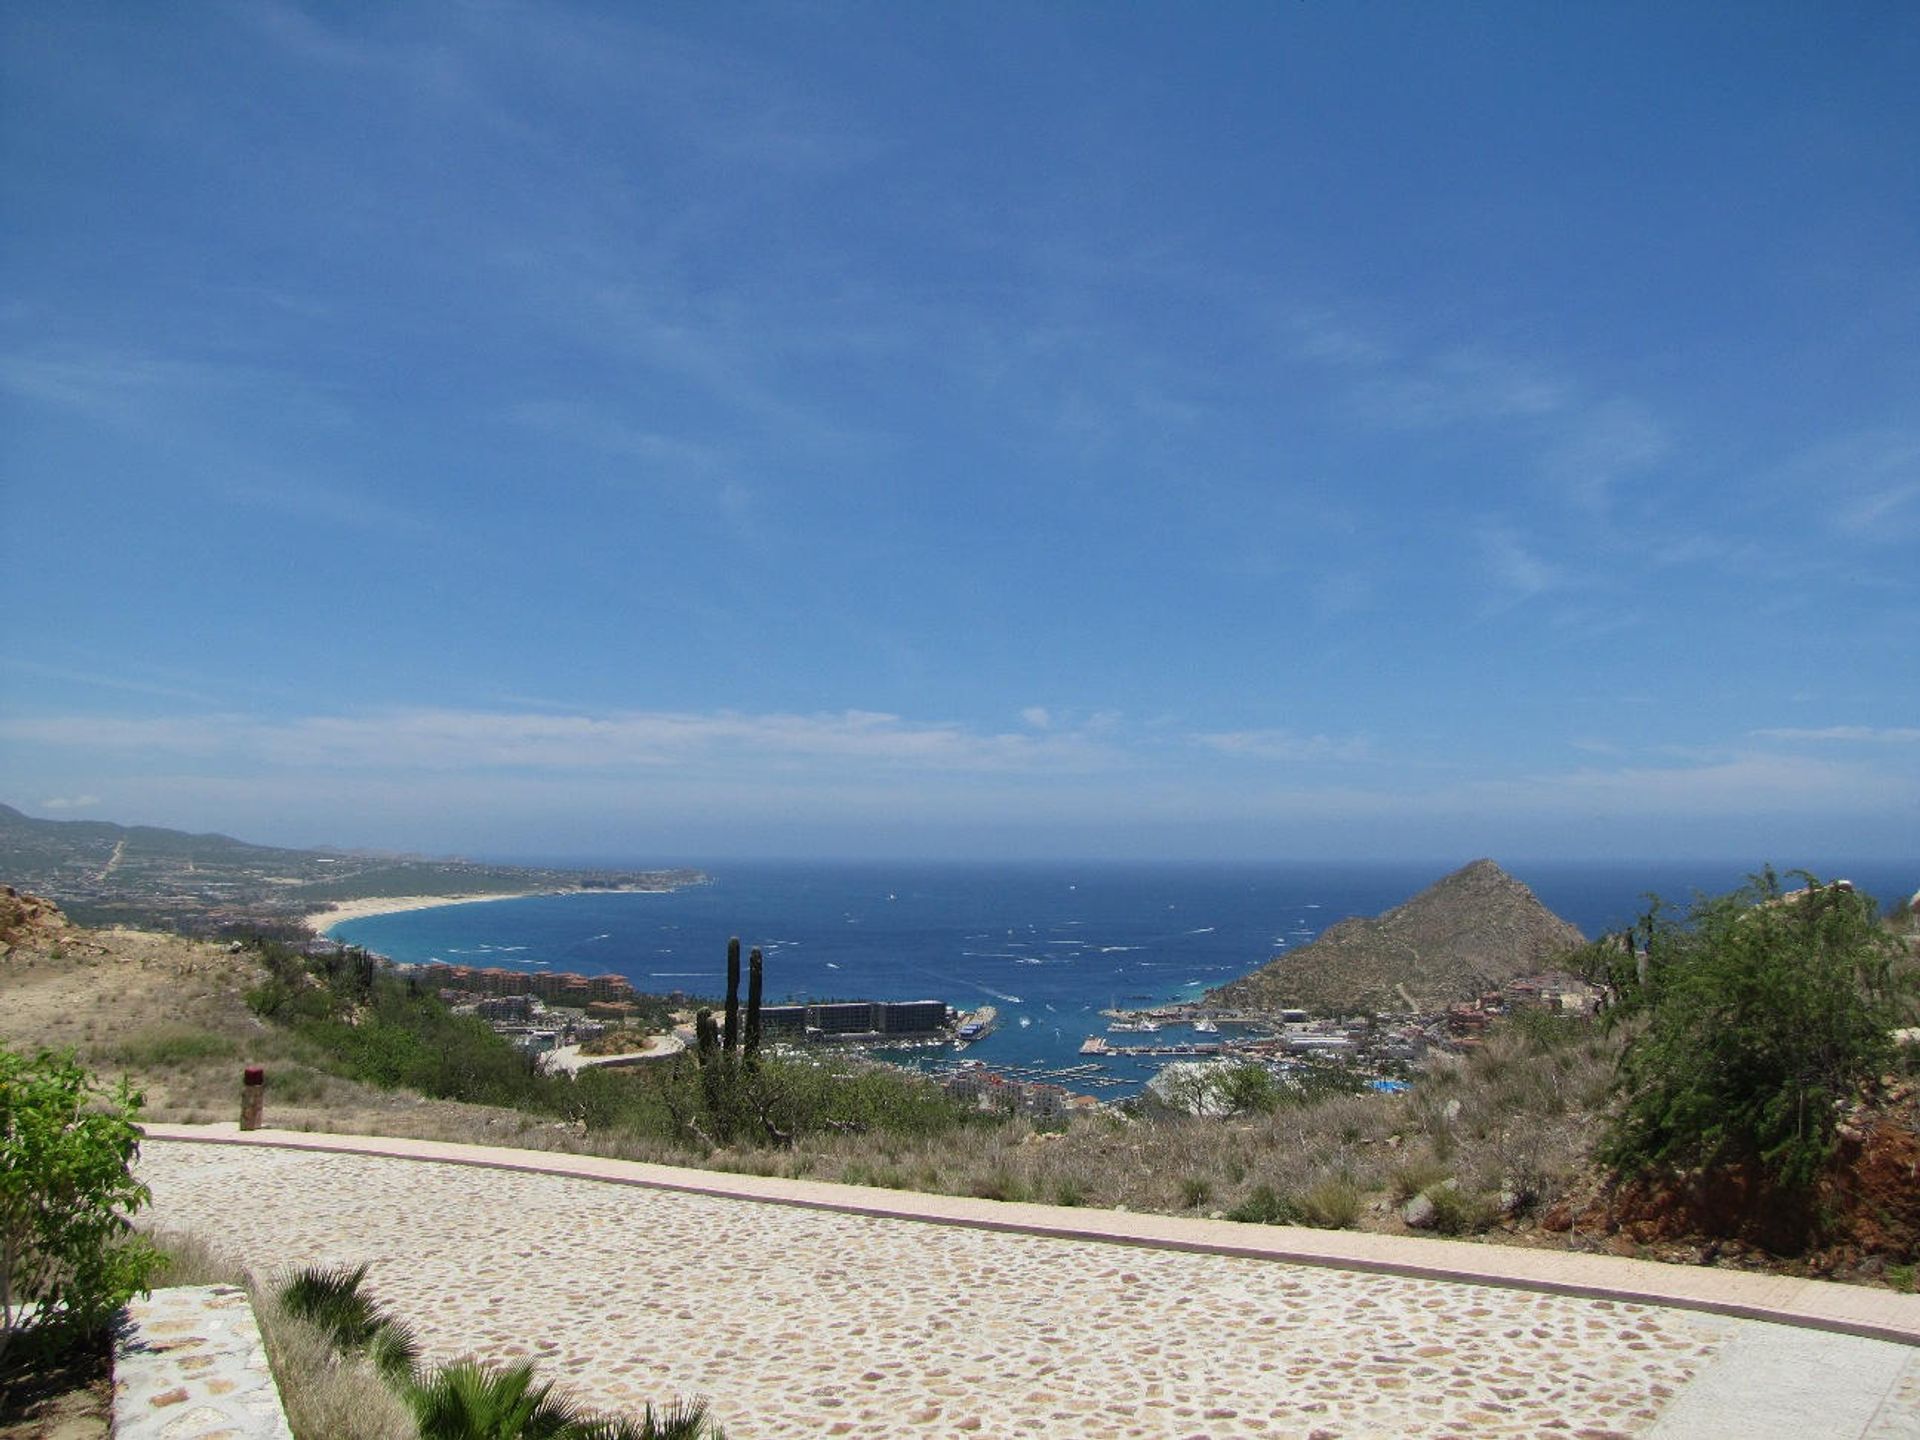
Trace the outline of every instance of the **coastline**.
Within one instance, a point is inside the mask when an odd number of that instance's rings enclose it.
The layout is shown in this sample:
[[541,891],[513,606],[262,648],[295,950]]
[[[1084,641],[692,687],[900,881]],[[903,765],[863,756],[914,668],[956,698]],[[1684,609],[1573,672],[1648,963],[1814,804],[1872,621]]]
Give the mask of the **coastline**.
[[350,921],[384,915],[451,906],[550,896],[627,894],[670,894],[674,888],[658,889],[646,887],[574,888],[570,887],[453,895],[422,895],[371,897],[331,902],[325,909],[303,917],[301,922],[318,938],[328,938],[335,927]]
[[355,920],[390,914],[448,906],[527,898],[545,894],[594,893],[585,891],[520,891],[451,896],[429,896],[425,895],[378,897],[331,902],[325,910],[303,917],[303,923],[317,938],[327,938],[336,926]]

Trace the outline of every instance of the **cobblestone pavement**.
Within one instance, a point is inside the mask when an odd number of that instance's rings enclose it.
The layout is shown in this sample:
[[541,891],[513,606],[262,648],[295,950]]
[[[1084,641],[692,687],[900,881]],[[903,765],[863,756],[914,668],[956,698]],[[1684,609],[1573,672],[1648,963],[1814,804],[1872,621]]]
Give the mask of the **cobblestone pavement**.
[[[1626,1302],[825,1211],[575,1178],[395,1158],[149,1141],[140,1166],[154,1193],[151,1225],[200,1231],[264,1274],[308,1264],[368,1263],[370,1292],[418,1331],[432,1359],[532,1357],[591,1407],[632,1411],[677,1395],[707,1395],[732,1440],[793,1436],[1178,1437],[1549,1435],[1769,1434],[1782,1365],[1755,1336],[1793,1340],[1797,1390],[1813,1395],[1815,1420],[1779,1433],[1887,1437],[1920,1434],[1920,1349]],[[1820,1391],[1846,1384],[1848,1404]]]

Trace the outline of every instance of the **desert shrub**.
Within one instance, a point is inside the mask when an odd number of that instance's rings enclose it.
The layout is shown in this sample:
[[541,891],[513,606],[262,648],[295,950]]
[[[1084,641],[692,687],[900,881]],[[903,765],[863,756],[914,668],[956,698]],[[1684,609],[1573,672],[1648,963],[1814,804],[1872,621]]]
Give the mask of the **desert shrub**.
[[1683,923],[1673,923],[1658,907],[1647,917],[1644,965],[1622,966],[1612,979],[1619,998],[1613,1015],[1645,1020],[1629,1042],[1620,1066],[1621,1106],[1600,1153],[1621,1172],[1748,1167],[1786,1196],[1808,1193],[1837,1144],[1838,1106],[1887,1064],[1899,1005],[1892,967],[1898,942],[1876,922],[1872,898],[1804,875],[1807,887],[1788,895],[1770,868],[1737,892],[1697,900]]
[[42,1052],[30,1059],[0,1047],[0,1320],[0,1366],[69,1346],[100,1329],[126,1300],[146,1291],[163,1260],[146,1238],[131,1234],[130,1216],[149,1201],[148,1190],[131,1174],[140,1135],[134,1121],[143,1099],[125,1080],[110,1088],[95,1082],[70,1055]]
[[1430,1157],[1415,1157],[1392,1168],[1388,1178],[1389,1189],[1396,1203],[1403,1202],[1449,1178],[1449,1171],[1445,1165]]
[[1295,1204],[1301,1222],[1318,1228],[1343,1229],[1352,1227],[1359,1219],[1363,1206],[1363,1198],[1359,1187],[1346,1177],[1334,1175],[1321,1178],[1298,1195]]
[[969,1184],[968,1193],[977,1198],[1006,1202],[1021,1202],[1031,1199],[1031,1192],[1028,1186],[1004,1165],[998,1165],[990,1172],[973,1178]]
[[1225,1218],[1245,1223],[1276,1224],[1295,1224],[1300,1217],[1298,1208],[1292,1200],[1279,1194],[1272,1186],[1264,1183],[1256,1186],[1246,1198],[1225,1212]]
[[1491,1200],[1483,1194],[1452,1183],[1430,1186],[1423,1193],[1435,1210],[1431,1227],[1440,1234],[1457,1235],[1479,1233],[1492,1224],[1497,1212]]
[[1213,1197],[1213,1187],[1211,1181],[1203,1176],[1191,1176],[1183,1177],[1180,1186],[1182,1208],[1192,1209],[1207,1204]]

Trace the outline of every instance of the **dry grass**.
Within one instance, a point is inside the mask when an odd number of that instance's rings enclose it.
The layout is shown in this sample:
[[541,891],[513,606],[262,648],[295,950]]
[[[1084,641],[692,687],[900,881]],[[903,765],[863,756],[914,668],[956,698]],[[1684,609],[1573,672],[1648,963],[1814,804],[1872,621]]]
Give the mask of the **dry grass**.
[[406,1408],[394,1391],[364,1364],[338,1357],[323,1332],[286,1311],[276,1296],[276,1277],[253,1275],[202,1236],[194,1232],[159,1231],[150,1236],[170,1257],[162,1286],[226,1284],[247,1288],[295,1440],[409,1440],[418,1433]]

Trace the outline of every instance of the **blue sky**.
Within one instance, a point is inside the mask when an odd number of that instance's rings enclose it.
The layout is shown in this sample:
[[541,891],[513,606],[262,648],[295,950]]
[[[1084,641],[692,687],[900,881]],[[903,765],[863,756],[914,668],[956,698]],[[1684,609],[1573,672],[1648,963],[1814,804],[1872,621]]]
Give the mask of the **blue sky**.
[[1530,858],[1920,856],[1920,10],[1894,4],[306,5],[11,4],[0,13],[0,496],[9,553],[1,573],[0,798],[36,814],[219,829],[254,839],[486,854]]

